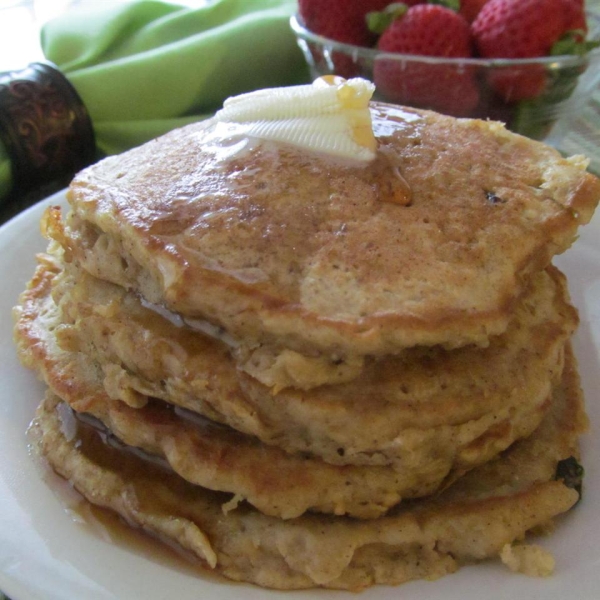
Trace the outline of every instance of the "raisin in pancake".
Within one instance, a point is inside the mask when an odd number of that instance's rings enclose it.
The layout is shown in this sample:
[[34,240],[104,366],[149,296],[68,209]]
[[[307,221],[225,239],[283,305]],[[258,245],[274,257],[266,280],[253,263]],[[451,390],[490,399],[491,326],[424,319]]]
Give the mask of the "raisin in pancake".
[[197,412],[291,452],[308,452],[335,464],[392,464],[399,473],[413,472],[426,474],[435,462],[437,474],[469,468],[488,459],[534,429],[541,418],[553,383],[561,376],[564,344],[577,324],[576,310],[569,305],[565,279],[555,268],[535,275],[531,289],[519,304],[508,330],[484,349],[472,346],[451,351],[413,349],[399,356],[368,361],[360,377],[350,383],[321,387],[304,392],[289,388],[276,393],[236,368],[224,344],[164,317],[141,304],[138,298],[122,288],[97,279],[70,267],[55,279],[53,295],[61,310],[61,343],[90,355],[104,370],[104,385],[109,395],[133,406],[142,406],[149,395]]
[[550,412],[533,436],[514,445],[498,459],[472,471],[437,498],[416,501],[391,515],[370,521],[359,521],[342,517],[307,515],[287,522],[264,515],[244,505],[223,516],[222,496],[193,485],[104,445],[96,433],[83,429],[69,441],[64,436],[69,416],[56,411],[61,401],[51,393],[40,406],[34,426],[40,437],[40,448],[54,469],[73,484],[89,501],[120,513],[128,523],[139,526],[162,539],[174,541],[197,555],[206,566],[232,579],[282,589],[321,587],[358,590],[373,584],[396,584],[419,578],[433,579],[452,572],[465,563],[497,556],[510,544],[523,538],[527,531],[565,512],[577,502],[578,493],[555,478],[558,462],[578,455],[578,437],[587,424],[572,352],[568,352],[562,384],[555,391]]
[[531,274],[546,267],[553,255],[570,247],[579,225],[588,222],[600,196],[600,181],[586,171],[583,157],[564,159],[554,149],[508,132],[498,123],[452,118],[429,112],[374,103],[371,110],[378,147],[376,160],[366,165],[334,160],[285,145],[249,140],[234,146],[212,120],[183,128],[117,157],[108,158],[78,174],[67,193],[72,209],[63,241],[69,254],[93,274],[138,291],[149,301],[164,304],[174,312],[209,319],[249,345],[258,340],[311,355],[316,349],[342,356],[392,353],[419,344],[455,347],[470,343],[486,345],[491,335],[503,332]]

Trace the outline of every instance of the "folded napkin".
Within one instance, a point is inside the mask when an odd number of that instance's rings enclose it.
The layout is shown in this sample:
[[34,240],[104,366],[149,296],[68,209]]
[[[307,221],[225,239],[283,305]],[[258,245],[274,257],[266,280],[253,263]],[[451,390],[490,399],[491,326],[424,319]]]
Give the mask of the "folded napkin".
[[[296,9],[296,0],[208,0],[196,9],[158,0],[138,0],[125,4],[98,3],[98,8],[72,9],[43,27],[41,40],[45,57],[57,66],[78,92],[92,119],[98,149],[101,154],[114,154],[140,144],[174,128],[209,116],[217,110],[228,96],[264,87],[291,85],[309,81],[308,71],[289,25],[289,18]],[[5,197],[12,187],[10,161],[5,148],[0,143],[0,198]]]

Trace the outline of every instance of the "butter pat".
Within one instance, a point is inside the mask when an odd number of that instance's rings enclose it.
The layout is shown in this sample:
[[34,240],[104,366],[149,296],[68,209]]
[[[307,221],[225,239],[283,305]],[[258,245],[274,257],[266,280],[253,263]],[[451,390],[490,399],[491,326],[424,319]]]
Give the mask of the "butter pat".
[[216,113],[215,118],[218,122],[236,125],[234,134],[286,143],[308,150],[348,159],[371,162],[375,157],[376,145],[369,106],[375,87],[371,82],[360,78],[346,80],[339,77],[329,76],[317,79],[312,85],[305,85],[261,90],[233,97],[225,101],[223,109]]

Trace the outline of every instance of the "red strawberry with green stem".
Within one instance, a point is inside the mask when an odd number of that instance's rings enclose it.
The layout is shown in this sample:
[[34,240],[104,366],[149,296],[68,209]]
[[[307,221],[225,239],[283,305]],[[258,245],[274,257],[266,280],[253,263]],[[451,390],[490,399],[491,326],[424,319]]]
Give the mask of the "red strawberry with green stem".
[[471,27],[476,46],[480,56],[488,58],[522,58],[539,57],[548,55],[553,45],[565,31],[565,12],[562,0],[490,0],[482,8]]
[[[489,0],[480,12],[471,27],[478,52],[483,58],[534,58],[548,55],[552,46],[563,33],[565,20],[562,0]],[[512,103],[536,97],[542,94],[546,86],[546,74],[543,65],[531,64],[492,70],[488,78],[491,87],[505,102]]]
[[[585,41],[587,28],[582,0],[489,0],[472,24],[472,30],[477,49],[482,56],[497,58],[532,58],[568,54],[584,54],[595,45]],[[582,68],[576,65],[569,68],[553,69],[541,63],[528,65],[520,64],[491,72],[488,80],[498,99],[511,107],[510,127],[532,137],[540,138],[547,133],[549,115],[555,115],[560,103],[570,96],[577,83]]]
[[[360,46],[371,46],[375,40],[374,34],[369,31],[366,22],[366,14],[371,11],[383,10],[390,0],[298,0],[298,11],[300,19],[304,26],[312,32],[335,41]],[[311,52],[315,61],[328,71],[344,77],[349,78],[361,75],[360,69],[351,57],[346,54],[334,51],[326,57],[318,47],[312,45]]]
[[[480,56],[487,58],[533,58],[547,56],[551,54],[566,54],[586,51],[586,45],[582,41],[586,30],[585,17],[582,0],[488,0],[471,26],[475,43]],[[511,66],[494,72],[489,77],[491,86],[504,101],[510,103],[538,97],[548,88],[548,80],[545,68],[540,64]],[[564,34],[572,29],[573,33],[565,38]]]
[[584,4],[584,0],[562,0],[564,15],[564,25],[565,31],[571,31],[578,32],[581,41],[586,38],[587,30],[587,24]]
[[[426,59],[402,60],[381,57],[375,61],[373,77],[379,93],[389,100],[403,104],[433,109],[455,115],[466,115],[476,106],[479,98],[477,86],[472,74],[464,64],[460,66],[444,64]],[[408,8],[400,3],[387,8],[387,12],[392,14],[392,22],[383,32],[377,45],[380,50],[395,53],[436,57],[465,58],[471,56],[471,41],[469,25],[463,17],[451,9],[436,4],[419,4]],[[371,17],[370,22],[378,21],[381,27],[380,18]]]
[[391,0],[298,0],[298,12],[301,20],[305,27],[314,33],[341,42],[362,46],[368,46],[372,44],[374,37],[367,27],[366,20],[367,13],[371,11],[381,11],[389,4]]
[[554,55],[574,54],[583,55],[592,49],[598,47],[598,42],[586,40],[588,30],[586,14],[583,0],[561,0],[564,12],[564,32],[562,36],[553,46],[550,53]]

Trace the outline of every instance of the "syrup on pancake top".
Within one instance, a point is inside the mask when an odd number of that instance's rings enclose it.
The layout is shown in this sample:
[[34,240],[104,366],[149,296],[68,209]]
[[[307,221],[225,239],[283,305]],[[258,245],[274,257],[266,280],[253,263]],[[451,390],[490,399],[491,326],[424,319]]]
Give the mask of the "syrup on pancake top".
[[[586,171],[583,157],[562,158],[554,149],[511,133],[498,123],[445,117],[439,114],[372,102],[367,108],[368,94],[355,92],[353,101],[363,101],[363,109],[341,100],[327,117],[338,125],[323,137],[352,145],[357,117],[361,139],[365,139],[365,110],[372,125],[376,150],[357,144],[357,154],[332,155],[326,142],[284,141],[285,135],[265,137],[255,122],[230,122],[223,116],[174,131],[150,143],[90,167],[75,177],[68,194],[72,209],[65,235],[76,259],[92,274],[139,291],[145,298],[187,316],[206,318],[237,338],[286,347],[308,354],[323,351],[341,356],[391,353],[416,344],[458,346],[470,343],[487,344],[490,335],[503,332],[531,274],[546,266],[554,254],[570,246],[579,225],[588,221],[600,197],[600,182]],[[300,86],[294,112],[284,128],[285,114],[267,122],[273,131],[299,132],[303,122],[322,123],[321,117],[301,114],[312,107],[308,86]],[[333,94],[352,93],[349,81],[332,83]],[[259,121],[264,117],[261,102],[272,92],[260,92],[254,98]]]

